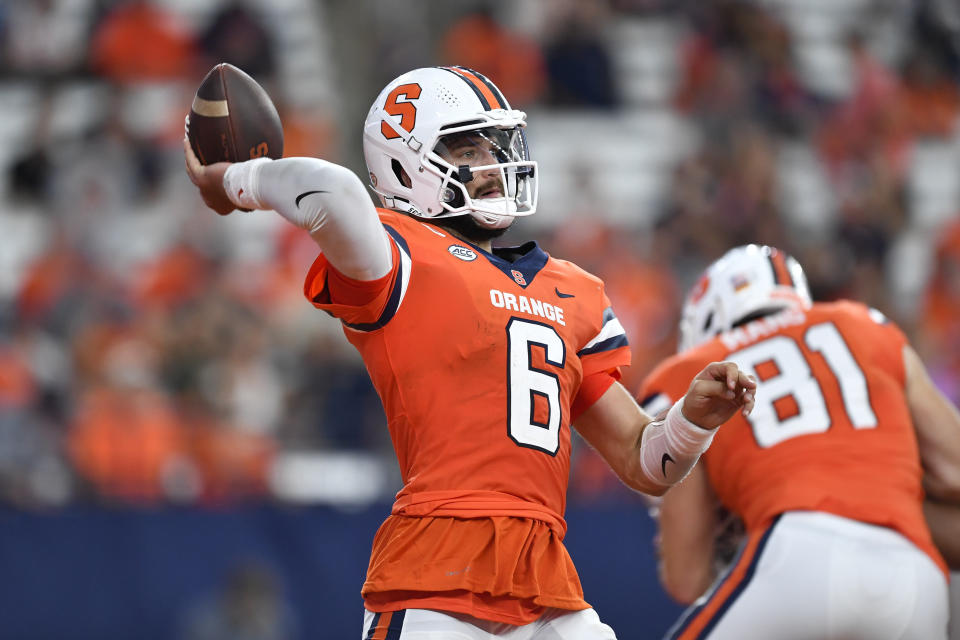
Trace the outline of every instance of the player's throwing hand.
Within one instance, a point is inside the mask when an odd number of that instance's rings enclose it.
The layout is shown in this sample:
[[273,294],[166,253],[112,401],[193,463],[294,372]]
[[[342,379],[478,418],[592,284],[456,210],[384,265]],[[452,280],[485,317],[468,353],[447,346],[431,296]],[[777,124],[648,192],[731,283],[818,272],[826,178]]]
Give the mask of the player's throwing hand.
[[197,186],[206,205],[221,215],[226,215],[237,209],[227,196],[223,186],[223,175],[230,163],[220,162],[205,166],[201,164],[192,149],[186,134],[183,139],[186,169],[187,174],[193,184]]

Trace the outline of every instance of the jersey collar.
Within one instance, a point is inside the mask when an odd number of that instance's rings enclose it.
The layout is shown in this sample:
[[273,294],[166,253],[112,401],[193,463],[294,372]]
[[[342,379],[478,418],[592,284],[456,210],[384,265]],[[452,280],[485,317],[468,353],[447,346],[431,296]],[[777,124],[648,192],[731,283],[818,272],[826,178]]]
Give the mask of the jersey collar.
[[475,245],[472,245],[475,250],[522,288],[527,288],[546,264],[549,258],[548,254],[540,248],[536,241],[530,241],[516,247],[494,247],[491,253]]

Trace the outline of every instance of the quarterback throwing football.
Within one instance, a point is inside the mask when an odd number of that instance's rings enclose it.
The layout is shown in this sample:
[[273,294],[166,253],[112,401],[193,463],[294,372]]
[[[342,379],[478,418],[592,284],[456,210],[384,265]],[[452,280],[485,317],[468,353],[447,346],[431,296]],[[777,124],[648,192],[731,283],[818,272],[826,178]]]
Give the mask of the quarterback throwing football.
[[238,208],[273,210],[310,234],[322,251],[305,278],[304,293],[313,304],[340,319],[347,338],[360,352],[383,404],[404,483],[389,516],[376,535],[362,592],[366,609],[363,637],[393,640],[410,637],[597,639],[616,637],[584,599],[577,573],[562,541],[573,424],[629,487],[657,496],[686,475],[709,444],[717,427],[738,411],[751,411],[755,383],[730,362],[710,363],[699,372],[663,420],[653,421],[618,382],[619,371],[630,359],[626,337],[599,280],[573,264],[547,255],[534,241],[511,248],[493,248],[492,243],[516,218],[536,212],[538,176],[524,137],[525,113],[512,109],[498,88],[479,72],[460,67],[417,68],[395,79],[377,96],[364,123],[363,146],[371,186],[384,208],[375,208],[359,177],[344,167],[315,158],[258,159],[239,163],[201,166],[185,142],[187,172],[209,207],[224,215]]

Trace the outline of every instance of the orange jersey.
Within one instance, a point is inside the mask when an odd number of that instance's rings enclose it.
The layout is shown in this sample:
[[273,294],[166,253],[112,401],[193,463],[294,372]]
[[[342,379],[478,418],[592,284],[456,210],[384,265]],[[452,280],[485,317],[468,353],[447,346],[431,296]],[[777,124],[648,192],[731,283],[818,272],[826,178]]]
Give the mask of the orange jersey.
[[568,262],[551,258],[532,242],[519,248],[511,259],[486,252],[434,226],[395,212],[378,210],[392,241],[395,265],[369,303],[351,306],[331,301],[328,286],[329,265],[321,254],[306,279],[305,294],[314,304],[341,319],[347,338],[359,351],[383,403],[404,486],[397,495],[392,514],[377,535],[363,591],[369,610],[385,611],[414,606],[450,610],[516,624],[533,621],[545,606],[586,609],[577,575],[562,543],[571,446],[571,408],[584,377],[629,364],[629,350],[622,327],[613,315],[601,281]]
[[720,428],[703,459],[712,486],[723,505],[741,517],[749,532],[766,526],[776,515],[789,510],[816,510],[898,530],[947,570],[932,541],[922,510],[922,471],[914,429],[905,397],[905,375],[902,353],[907,338],[878,312],[856,303],[846,301],[815,305],[807,311],[791,310],[756,320],[663,362],[644,381],[640,396],[647,411],[658,411],[685,394],[690,379],[711,361],[731,360],[757,377],[756,406],[748,419],[738,413]]

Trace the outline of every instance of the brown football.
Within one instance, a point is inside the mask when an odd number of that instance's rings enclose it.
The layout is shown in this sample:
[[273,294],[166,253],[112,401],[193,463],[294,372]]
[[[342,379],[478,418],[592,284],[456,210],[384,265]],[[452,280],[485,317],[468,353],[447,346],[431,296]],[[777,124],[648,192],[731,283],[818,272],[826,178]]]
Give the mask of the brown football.
[[201,163],[206,165],[221,161],[236,162],[264,156],[276,159],[283,156],[283,131],[278,112],[267,92],[251,76],[229,63],[219,63],[208,72],[196,92],[191,109],[188,136],[192,147]]

